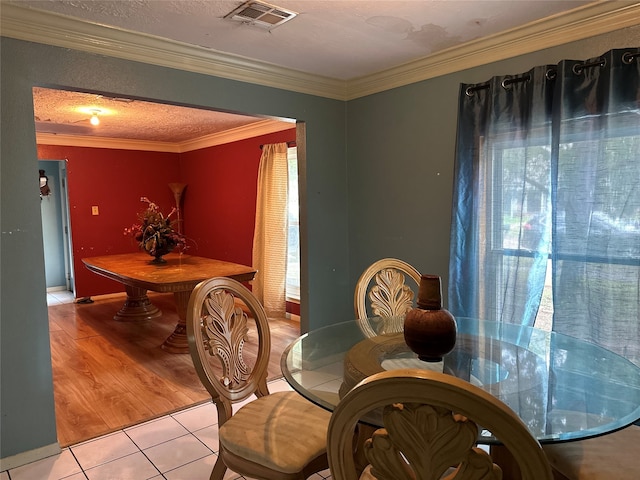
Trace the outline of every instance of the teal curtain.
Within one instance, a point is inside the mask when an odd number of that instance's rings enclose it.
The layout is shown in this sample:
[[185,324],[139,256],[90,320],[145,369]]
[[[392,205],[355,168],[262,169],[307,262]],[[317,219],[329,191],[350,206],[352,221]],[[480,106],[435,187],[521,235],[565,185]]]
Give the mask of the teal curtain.
[[531,326],[547,315],[553,330],[600,344],[640,365],[640,48],[612,50],[597,58],[586,60],[565,60],[556,65],[538,66],[523,74],[491,78],[487,83],[460,86],[460,94],[452,225],[448,308],[453,314]]

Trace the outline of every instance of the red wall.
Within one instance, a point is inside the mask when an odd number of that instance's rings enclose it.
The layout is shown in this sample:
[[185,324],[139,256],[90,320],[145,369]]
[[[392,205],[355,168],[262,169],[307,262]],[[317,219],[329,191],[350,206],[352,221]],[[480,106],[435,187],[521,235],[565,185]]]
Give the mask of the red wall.
[[[137,246],[131,237],[123,235],[123,229],[136,222],[138,213],[147,205],[139,201],[144,195],[161,206],[167,214],[176,203],[167,183],[178,182],[187,184],[183,197],[183,232],[188,239],[188,254],[213,258],[251,265],[256,196],[257,177],[262,144],[295,141],[295,128],[285,131],[181,154],[97,148],[38,145],[38,159],[66,159],[75,276],[76,298],[125,291],[122,285],[88,271],[81,260],[85,257],[138,251]],[[100,215],[92,216],[92,206],[98,206]]]
[[[71,230],[72,236],[76,297],[80,297],[124,291],[123,285],[88,271],[81,260],[85,257],[138,251],[137,246],[131,237],[123,235],[123,229],[136,222],[138,212],[143,211],[146,205],[140,201],[140,197],[145,196],[160,205],[167,214],[175,203],[167,183],[180,181],[178,154],[113,149],[39,145],[38,150],[38,159],[66,159]],[[99,216],[92,215],[92,206],[98,206]]]
[[[183,217],[184,231],[188,239],[189,249],[186,253],[249,265],[252,265],[252,254],[257,186],[257,180],[261,151],[260,146],[264,144],[295,141],[297,131],[293,128],[289,130],[181,154],[180,165],[183,181],[187,186],[183,195]],[[287,304],[287,311],[299,315],[300,311],[299,304]]]
[[261,154],[260,144],[295,141],[295,128],[289,130],[181,154],[180,166],[183,179],[187,186],[184,193],[183,214],[185,232],[191,245],[189,253],[248,265],[252,265],[252,255],[258,170]]

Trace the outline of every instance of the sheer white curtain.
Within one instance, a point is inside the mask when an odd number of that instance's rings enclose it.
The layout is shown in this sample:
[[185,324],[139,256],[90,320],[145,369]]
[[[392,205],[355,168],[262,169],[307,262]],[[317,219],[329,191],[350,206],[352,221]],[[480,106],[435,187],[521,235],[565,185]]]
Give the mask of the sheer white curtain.
[[256,215],[253,248],[253,267],[258,270],[252,285],[252,291],[263,305],[268,317],[283,317],[286,312],[287,222],[288,171],[287,158],[287,143],[282,143],[263,145],[258,177]]
[[[538,66],[523,74],[495,77],[480,85],[461,85],[460,97],[449,281],[448,309],[458,317],[468,316],[531,326],[551,314],[550,327],[555,331],[599,344],[640,365],[640,47],[612,50],[593,60],[563,60],[556,65]],[[544,288],[548,278],[552,288]]]

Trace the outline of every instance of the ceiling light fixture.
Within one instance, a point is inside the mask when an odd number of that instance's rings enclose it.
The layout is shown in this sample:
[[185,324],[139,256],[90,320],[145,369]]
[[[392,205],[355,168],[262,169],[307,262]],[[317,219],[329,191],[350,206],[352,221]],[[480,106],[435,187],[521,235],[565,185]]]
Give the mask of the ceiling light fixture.
[[91,115],[90,123],[95,126],[99,125],[100,124],[100,120],[98,116],[98,115],[100,112],[100,110],[98,109],[93,109],[94,110],[91,110],[92,117]]
[[255,0],[249,0],[225,16],[224,18],[233,20],[260,27],[267,29],[271,29],[284,23],[292,19],[298,15],[297,13],[286,9]]

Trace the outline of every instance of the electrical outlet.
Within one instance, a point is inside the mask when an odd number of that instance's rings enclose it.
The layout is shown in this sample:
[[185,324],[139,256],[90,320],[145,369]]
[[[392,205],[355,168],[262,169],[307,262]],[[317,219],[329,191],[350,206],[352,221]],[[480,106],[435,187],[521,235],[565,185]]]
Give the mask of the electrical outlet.
[[99,210],[98,206],[92,206],[92,215],[99,215]]

